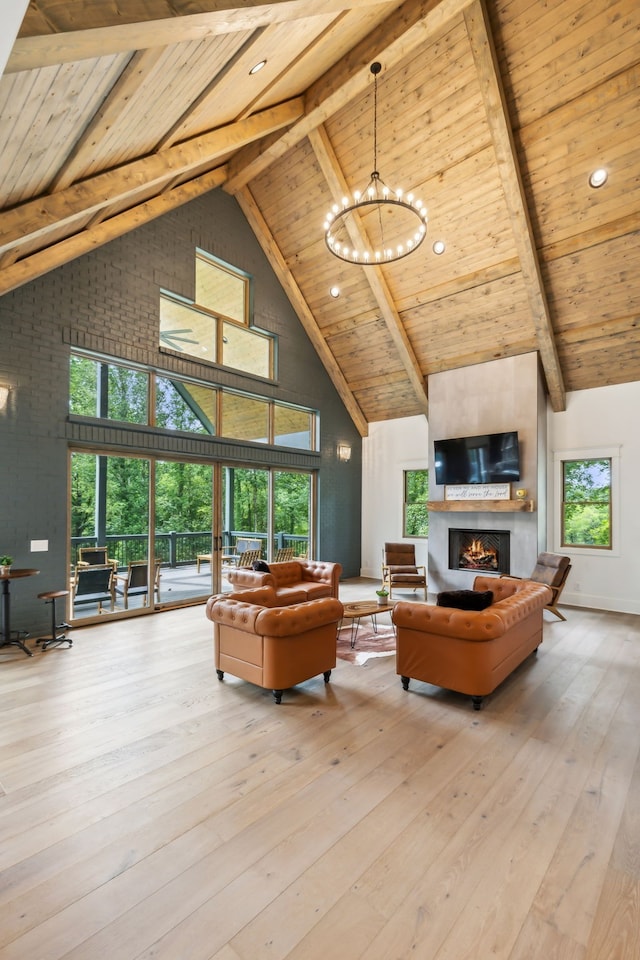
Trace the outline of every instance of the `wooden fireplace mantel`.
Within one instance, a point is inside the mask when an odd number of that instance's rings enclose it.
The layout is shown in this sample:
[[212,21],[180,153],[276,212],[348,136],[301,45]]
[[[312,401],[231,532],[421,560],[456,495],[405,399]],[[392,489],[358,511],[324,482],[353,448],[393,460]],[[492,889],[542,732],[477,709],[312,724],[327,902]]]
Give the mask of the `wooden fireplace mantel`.
[[450,500],[428,501],[427,505],[428,511],[439,512],[535,512],[535,502],[529,498],[524,500]]

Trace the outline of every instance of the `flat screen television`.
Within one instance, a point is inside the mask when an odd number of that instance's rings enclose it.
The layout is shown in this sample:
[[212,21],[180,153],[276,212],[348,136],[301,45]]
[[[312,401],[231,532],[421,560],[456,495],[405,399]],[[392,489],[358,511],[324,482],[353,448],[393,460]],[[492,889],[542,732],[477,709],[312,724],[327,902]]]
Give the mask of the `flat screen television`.
[[435,465],[435,479],[437,484],[470,484],[515,482],[520,480],[520,465],[518,435],[516,431],[434,441]]

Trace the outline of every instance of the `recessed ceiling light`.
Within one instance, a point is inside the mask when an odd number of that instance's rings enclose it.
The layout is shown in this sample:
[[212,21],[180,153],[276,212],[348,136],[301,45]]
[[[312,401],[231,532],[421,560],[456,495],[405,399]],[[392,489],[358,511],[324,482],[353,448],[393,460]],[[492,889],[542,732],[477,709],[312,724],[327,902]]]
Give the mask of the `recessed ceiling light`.
[[251,75],[255,74],[261,70],[266,64],[267,60],[266,59],[258,62],[250,69],[249,74]]
[[602,168],[598,168],[591,173],[589,177],[589,185],[594,188],[598,188],[605,184],[608,178],[608,173],[606,169]]
[[340,291],[339,287],[335,286],[332,286],[329,291],[331,296],[334,298],[338,298],[340,295]]
[[446,248],[444,241],[438,240],[434,242],[432,247],[433,251],[436,255],[440,255],[444,253]]

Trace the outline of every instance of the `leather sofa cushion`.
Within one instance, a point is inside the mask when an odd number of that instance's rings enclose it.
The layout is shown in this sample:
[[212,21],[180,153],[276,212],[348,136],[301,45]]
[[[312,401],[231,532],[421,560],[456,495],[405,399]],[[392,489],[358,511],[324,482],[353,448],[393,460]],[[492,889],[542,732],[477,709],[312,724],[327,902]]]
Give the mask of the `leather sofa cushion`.
[[452,607],[463,610],[479,611],[485,609],[491,605],[493,601],[493,592],[489,590],[482,591],[470,590],[458,590],[454,591],[445,591],[438,594],[437,599],[437,605],[443,607]]

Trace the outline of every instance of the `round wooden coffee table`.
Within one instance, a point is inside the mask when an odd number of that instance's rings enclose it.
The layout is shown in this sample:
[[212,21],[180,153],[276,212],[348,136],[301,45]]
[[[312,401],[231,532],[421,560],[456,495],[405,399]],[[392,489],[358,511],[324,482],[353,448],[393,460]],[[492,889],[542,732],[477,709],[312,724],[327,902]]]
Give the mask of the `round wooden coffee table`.
[[343,620],[351,619],[351,649],[355,646],[359,626],[360,622],[363,617],[370,617],[374,632],[377,633],[377,614],[392,611],[396,601],[388,601],[382,604],[372,600],[365,600],[344,604]]

